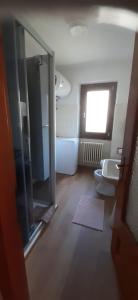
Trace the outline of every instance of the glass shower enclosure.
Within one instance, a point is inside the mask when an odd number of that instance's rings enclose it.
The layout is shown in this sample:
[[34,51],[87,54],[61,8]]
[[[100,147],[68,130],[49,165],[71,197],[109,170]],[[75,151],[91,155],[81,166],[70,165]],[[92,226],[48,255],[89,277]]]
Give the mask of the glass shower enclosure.
[[13,138],[13,144],[16,170],[17,184],[17,188],[16,193],[18,218],[20,225],[24,248],[26,248],[38,232],[38,228],[43,227],[49,220],[48,216],[51,216],[56,207],[55,198],[55,96],[54,87],[55,83],[54,74],[54,53],[26,23],[11,18],[3,22],[3,35],[7,82],[9,105]]

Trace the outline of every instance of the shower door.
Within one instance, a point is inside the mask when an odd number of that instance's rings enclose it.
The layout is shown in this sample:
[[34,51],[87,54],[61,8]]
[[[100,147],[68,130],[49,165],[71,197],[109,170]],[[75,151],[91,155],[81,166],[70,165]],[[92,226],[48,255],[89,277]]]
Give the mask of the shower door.
[[122,298],[126,300],[134,300],[138,298],[138,283],[137,285],[138,277],[138,34],[136,34],[131,79],[129,97],[126,125],[124,139],[122,159],[121,165],[119,165],[120,171],[120,180],[118,185],[117,196],[117,201],[115,215],[115,221],[113,229],[112,246],[112,253],[121,289],[122,294]]
[[[55,114],[54,83],[54,71],[53,52],[50,52],[36,34],[26,24],[22,24],[13,18],[4,22],[3,27],[3,34],[5,49],[5,58],[7,70],[7,78],[9,102],[12,123],[13,141],[17,182],[17,201],[18,217],[21,228],[22,237],[24,246],[26,246],[36,230],[39,223],[43,221],[43,216],[50,207],[55,205],[55,122],[54,118]],[[32,65],[28,64],[30,60],[34,61]],[[41,172],[42,176],[38,176]]]

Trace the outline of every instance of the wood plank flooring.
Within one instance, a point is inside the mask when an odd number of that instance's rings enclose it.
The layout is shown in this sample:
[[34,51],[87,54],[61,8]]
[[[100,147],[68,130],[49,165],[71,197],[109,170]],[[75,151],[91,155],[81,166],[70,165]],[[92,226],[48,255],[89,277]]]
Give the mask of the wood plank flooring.
[[96,195],[95,188],[95,182],[93,178],[91,169],[81,168],[75,176],[69,176],[59,175],[57,178],[57,191],[56,193],[59,206],[50,224],[36,244],[26,261],[26,266],[31,299],[32,300],[111,300],[119,300],[119,294],[113,265],[110,253],[111,231],[109,223],[109,218],[113,205],[113,199],[105,199],[105,212],[104,231],[102,232],[83,227],[72,223],[72,219],[81,195]]

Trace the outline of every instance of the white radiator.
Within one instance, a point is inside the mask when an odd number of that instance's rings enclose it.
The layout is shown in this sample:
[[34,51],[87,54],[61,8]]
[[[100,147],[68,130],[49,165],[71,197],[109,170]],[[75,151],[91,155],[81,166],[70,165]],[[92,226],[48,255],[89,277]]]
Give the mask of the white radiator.
[[99,167],[101,159],[102,159],[103,147],[103,143],[96,143],[89,141],[80,141],[79,154],[80,156],[79,161],[80,159],[80,164],[82,165],[95,167]]

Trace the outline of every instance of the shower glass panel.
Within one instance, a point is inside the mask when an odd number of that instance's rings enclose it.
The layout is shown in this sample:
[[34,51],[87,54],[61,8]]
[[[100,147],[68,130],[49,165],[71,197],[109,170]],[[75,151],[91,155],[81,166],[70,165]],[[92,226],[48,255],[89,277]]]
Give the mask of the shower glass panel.
[[17,183],[17,207],[18,215],[24,246],[26,246],[39,226],[50,206],[55,207],[55,196],[54,192],[55,186],[55,175],[54,124],[54,77],[53,56],[37,40],[30,31],[25,29],[25,27],[14,19],[11,19],[3,23],[3,32],[5,59],[6,65],[9,105],[13,136],[13,143],[15,159]]
[[[26,94],[25,81],[23,76],[25,69],[24,71],[23,49],[22,50],[19,58],[18,54],[17,49],[20,45],[19,37],[21,34],[20,27],[17,27],[15,22],[11,20],[6,20],[3,25],[2,28],[4,48],[6,71],[7,85],[9,105],[10,114],[13,140],[13,145],[15,161],[17,186],[16,191],[16,198],[18,219],[20,225],[23,243],[24,247],[28,243],[30,236],[34,229],[34,224],[32,210],[31,211],[32,206],[31,171],[30,166],[28,138],[28,130],[26,106]],[[22,81],[22,89],[20,89],[20,84]]]
[[30,137],[29,141],[30,145],[31,167],[32,183],[33,211],[33,214],[35,222],[39,221],[51,203],[50,202],[50,190],[49,186],[50,168],[50,152],[49,145],[50,147],[49,136],[49,57],[47,52],[41,48],[39,44],[34,40],[30,34],[25,31],[24,33],[25,47],[25,59],[27,74],[28,101],[28,115],[30,131]]

